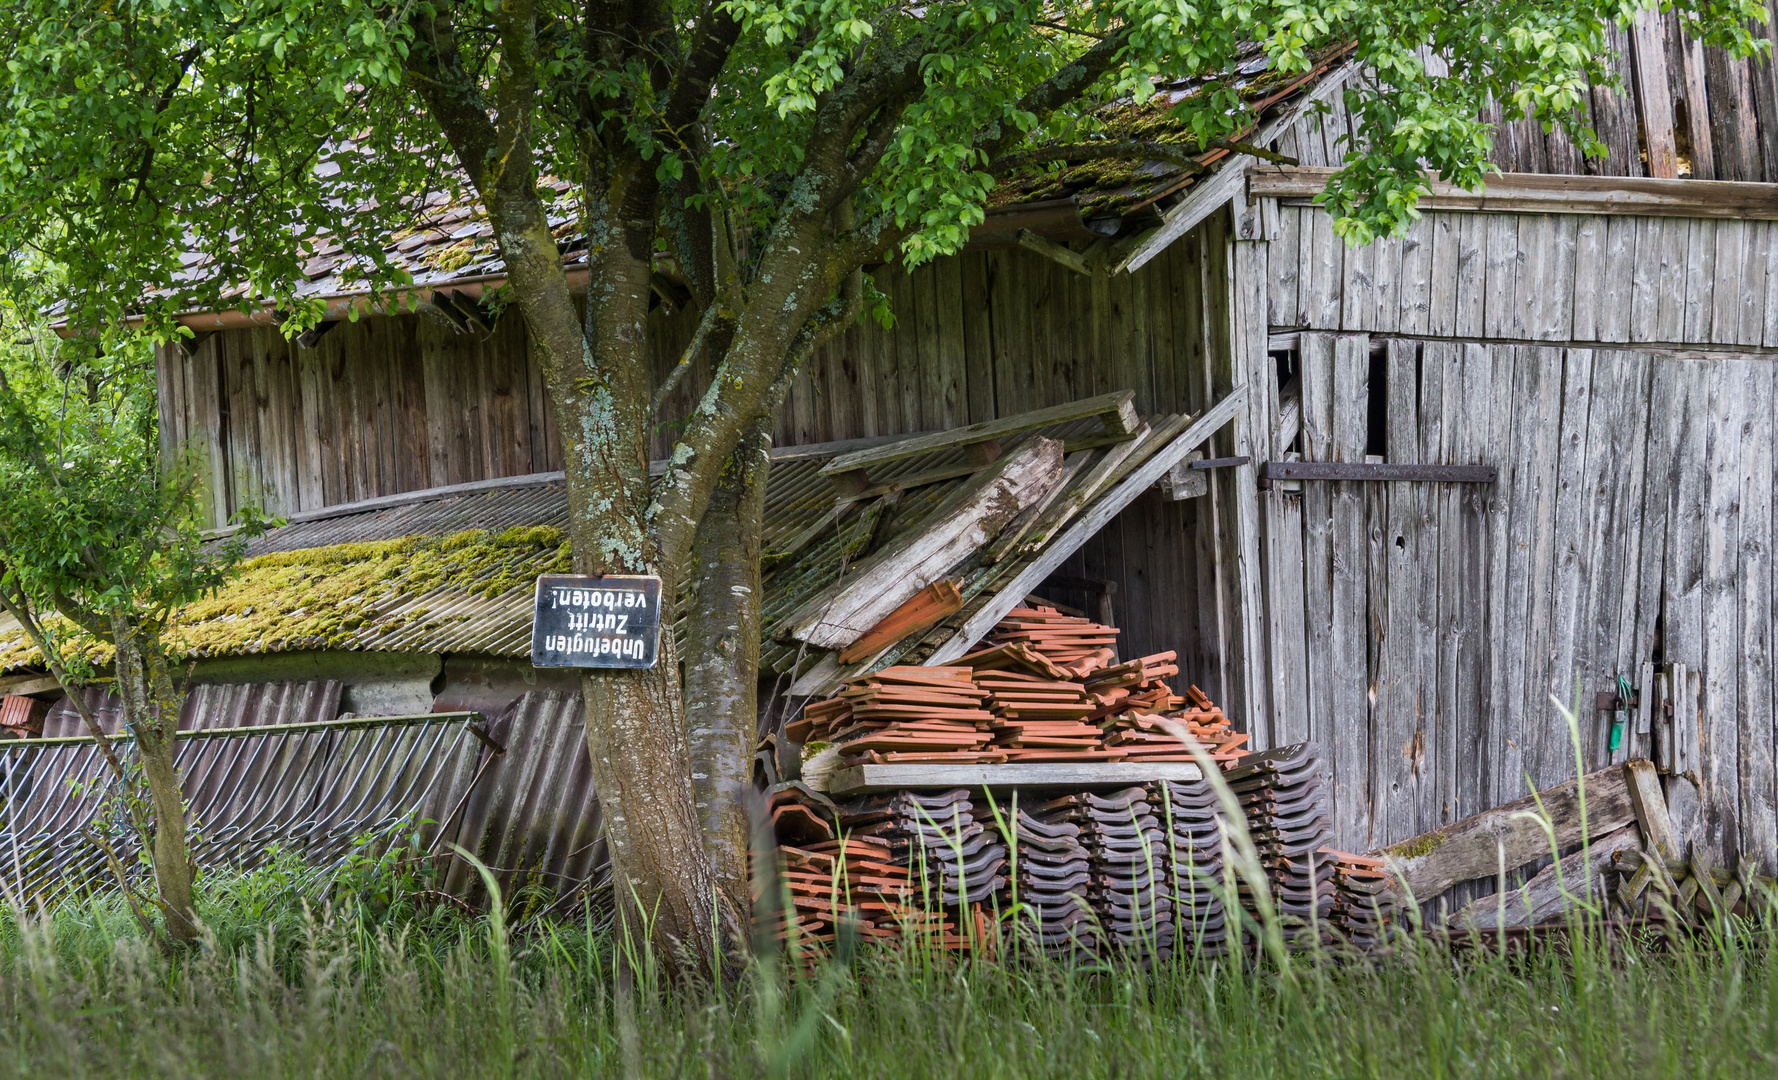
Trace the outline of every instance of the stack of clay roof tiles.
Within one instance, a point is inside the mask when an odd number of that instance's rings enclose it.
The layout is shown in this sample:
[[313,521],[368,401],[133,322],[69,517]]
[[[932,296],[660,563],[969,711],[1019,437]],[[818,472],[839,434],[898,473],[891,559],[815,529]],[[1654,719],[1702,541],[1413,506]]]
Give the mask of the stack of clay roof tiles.
[[1163,862],[1167,892],[1173,904],[1175,948],[1202,959],[1228,953],[1227,913],[1222,900],[1224,881],[1222,852],[1224,828],[1218,799],[1209,781],[1202,780],[1187,782],[1155,782],[1147,785],[1149,803],[1154,806],[1168,837]]
[[1088,899],[1092,880],[1092,861],[1079,824],[1068,819],[1070,808],[1035,808],[1017,807],[1008,822],[1008,840],[1014,854],[1008,902],[1019,904],[1020,929],[1041,950],[1053,956],[1093,955],[1101,952],[1103,944],[1102,928]]
[[801,742],[824,741],[840,742],[844,763],[967,763],[1004,760],[1005,755],[985,750],[996,736],[988,727],[997,717],[983,705],[990,694],[972,681],[970,668],[894,667],[848,680],[838,697],[807,706],[801,719],[786,728],[791,738]]
[[780,853],[780,885],[788,897],[788,919],[778,930],[781,937],[792,926],[802,943],[831,945],[844,924],[863,939],[894,939],[919,928],[943,938],[954,938],[952,922],[939,909],[920,903],[921,886],[910,874],[907,862],[890,837],[838,834],[828,814],[812,805],[797,791],[784,791],[773,797],[772,818]]
[[1086,895],[1107,943],[1122,950],[1165,956],[1173,945],[1173,920],[1164,861],[1169,842],[1143,788],[1136,786],[1103,795],[1085,792],[1054,797],[1032,806],[1032,814],[1042,820],[1076,825],[1089,856],[1090,875]]
[[[1302,743],[1247,756],[1224,777],[1239,800],[1267,881],[1270,900],[1285,929],[1288,942],[1298,947],[1331,943],[1329,918],[1332,913],[1332,861],[1318,854],[1331,836],[1322,762],[1308,743]],[[1239,886],[1244,906],[1257,917],[1257,899],[1245,880]]]
[[1014,608],[993,630],[988,640],[995,645],[1023,644],[1058,666],[1082,675],[1114,662],[1118,630],[1082,617],[1068,616],[1046,607]]
[[958,789],[935,794],[907,792],[863,797],[839,805],[839,826],[846,837],[875,840],[887,845],[893,864],[906,869],[916,898],[929,908],[961,908],[988,900],[1006,885],[1007,850],[998,832],[976,819],[968,790]]
[[843,763],[916,763],[1146,761],[1190,761],[1192,753],[1179,734],[1190,733],[1221,763],[1235,761],[1247,736],[1235,733],[1220,709],[1194,685],[1181,697],[1166,682],[1179,674],[1175,653],[1168,651],[1118,664],[1115,653],[1116,629],[1038,607],[1017,609],[994,630],[994,641],[945,667],[896,666],[846,680],[836,698],[811,703],[784,731],[793,742],[840,743]]
[[1365,951],[1376,950],[1387,946],[1389,934],[1394,922],[1395,898],[1383,860],[1330,849],[1322,848],[1319,855],[1332,865],[1333,904],[1330,921],[1335,932],[1343,942]]

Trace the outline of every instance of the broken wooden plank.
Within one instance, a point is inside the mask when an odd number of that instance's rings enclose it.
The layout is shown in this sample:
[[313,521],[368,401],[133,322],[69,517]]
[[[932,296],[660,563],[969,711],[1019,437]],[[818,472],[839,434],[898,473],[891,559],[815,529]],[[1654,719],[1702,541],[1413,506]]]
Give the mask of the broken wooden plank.
[[935,582],[923,589],[840,653],[838,659],[841,664],[850,664],[870,657],[912,634],[927,629],[953,614],[963,606],[959,587],[961,579],[952,578]]
[[0,695],[13,695],[26,696],[56,692],[62,689],[58,680],[53,675],[25,674],[0,679]]
[[1585,776],[1586,818],[1584,830],[1574,780],[1491,809],[1381,850],[1380,854],[1390,861],[1392,872],[1418,903],[1424,904],[1462,882],[1495,875],[1499,865],[1499,852],[1503,850],[1508,871],[1551,853],[1550,841],[1542,825],[1528,816],[1536,813],[1538,797],[1554,831],[1558,849],[1616,831],[1636,821],[1622,765],[1612,765]]
[[1095,417],[1102,419],[1108,434],[1128,435],[1137,430],[1140,422],[1133,403],[1134,391],[1122,390],[1092,398],[916,437],[835,457],[819,471],[821,475],[831,477],[881,466],[921,455],[1007,437],[1063,423]]
[[1048,494],[1062,476],[1062,443],[1042,437],[1030,440],[959,489],[930,514],[925,526],[899,537],[835,585],[811,598],[786,620],[791,636],[820,648],[837,649],[851,644],[920,590],[942,577],[999,533],[1023,509]]
[[1647,850],[1655,852],[1665,859],[1679,858],[1680,850],[1673,830],[1659,776],[1652,762],[1645,759],[1637,759],[1625,763],[1624,768],[1633,810]]
[[1061,477],[1045,496],[1022,511],[982,553],[982,563],[990,565],[996,563],[1016,547],[1026,534],[1043,518],[1050,507],[1085,466],[1092,456],[1089,451],[1067,453],[1064,459]]
[[1203,416],[1145,460],[1053,540],[1044,545],[1044,550],[925,661],[928,666],[942,665],[962,656],[1028,594],[1059,568],[1063,562],[1192,450],[1200,448],[1216,431],[1233,419],[1244,402],[1249,387],[1244,382],[1207,410]]
[[1028,229],[1020,229],[1016,237],[1019,246],[1043,256],[1083,276],[1093,276],[1083,254],[1075,252],[1063,245],[1042,237]]
[[1201,451],[1194,451],[1176,465],[1158,481],[1157,487],[1162,497],[1170,501],[1181,501],[1207,494],[1209,479],[1205,471],[1194,468],[1202,459]]
[[[1113,272],[1134,272],[1231,200],[1248,189],[1249,174],[1258,164],[1258,158],[1242,153],[1233,155],[1217,166],[1217,171],[1208,180],[1200,179],[1188,189],[1184,198],[1165,213],[1162,225],[1149,234],[1118,263]],[[1287,110],[1264,125],[1249,141],[1252,146],[1266,147],[1275,141],[1323,101],[1335,96],[1349,77],[1361,68],[1361,62],[1353,60],[1321,79],[1310,93],[1306,94]],[[1260,175],[1271,170],[1269,166],[1252,174]]]

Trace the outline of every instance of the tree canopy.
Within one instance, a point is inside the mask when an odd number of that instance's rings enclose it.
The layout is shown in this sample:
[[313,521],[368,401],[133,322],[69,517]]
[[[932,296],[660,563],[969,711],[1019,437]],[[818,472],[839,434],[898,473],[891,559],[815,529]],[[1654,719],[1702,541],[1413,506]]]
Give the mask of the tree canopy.
[[[1767,15],[1757,0],[1336,0],[1242,3],[1001,1],[908,6],[879,0],[525,4],[527,32],[514,41],[494,0],[393,5],[357,0],[130,0],[124,3],[24,0],[5,50],[6,124],[0,134],[0,239],[11,252],[38,250],[61,267],[71,315],[95,325],[130,312],[167,312],[267,299],[290,308],[310,240],[332,234],[359,260],[366,288],[403,284],[384,256],[383,239],[428,191],[459,182],[448,138],[415,98],[431,78],[408,61],[448,16],[467,97],[497,120],[520,110],[541,171],[577,179],[613,152],[647,163],[644,188],[686,192],[685,205],[721,205],[728,228],[765,226],[802,185],[826,103],[874,72],[873,97],[897,102],[847,148],[872,160],[850,201],[915,263],[957,249],[983,211],[997,150],[1088,143],[1103,137],[1095,113],[1112,99],[1142,100],[1167,81],[1232,70],[1242,47],[1257,42],[1280,74],[1303,70],[1316,48],[1349,41],[1369,72],[1348,94],[1362,134],[1328,200],[1354,243],[1407,226],[1426,166],[1467,188],[1483,182],[1490,136],[1484,105],[1496,98],[1597,147],[1580,107],[1590,85],[1614,85],[1604,31],[1645,6],[1678,11],[1697,38],[1745,54],[1766,46],[1752,31]],[[1205,145],[1243,130],[1252,118],[1232,85],[1214,83],[1176,106],[1175,117]],[[1044,110],[1021,98],[1091,52],[1103,52]]]

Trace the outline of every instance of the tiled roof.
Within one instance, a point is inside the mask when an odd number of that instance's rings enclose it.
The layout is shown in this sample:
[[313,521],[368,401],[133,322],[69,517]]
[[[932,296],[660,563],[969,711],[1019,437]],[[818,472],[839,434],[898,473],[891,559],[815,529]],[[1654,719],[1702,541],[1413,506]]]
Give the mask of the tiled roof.
[[[1187,99],[1217,87],[1234,89],[1254,111],[1254,121],[1235,141],[1246,138],[1272,120],[1285,115],[1330,76],[1338,73],[1351,45],[1339,45],[1317,53],[1310,71],[1295,75],[1278,75],[1258,46],[1253,46],[1231,73],[1177,82],[1142,104],[1124,103],[1111,106],[1101,113],[1107,137],[1175,144],[1188,150],[1199,147],[1195,136],[1172,116],[1172,110]],[[1169,161],[1099,161],[1016,174],[1002,181],[989,196],[994,208],[1068,197],[1074,199],[1084,220],[1110,216],[1125,216],[1149,206],[1171,201],[1209,176],[1232,154],[1227,148],[1212,148],[1193,157],[1205,170],[1195,172]]]
[[[1214,172],[1231,151],[1214,147],[1195,156],[1204,169],[1196,172],[1165,161],[1104,161],[1034,168],[1004,178],[989,196],[991,211],[1069,198],[1077,205],[1081,220],[1129,215],[1152,205],[1159,209]],[[1334,71],[1350,46],[1333,47],[1318,55],[1308,74],[1276,76],[1256,45],[1230,74],[1188,80],[1168,86],[1144,104],[1115,104],[1103,112],[1105,135],[1196,147],[1195,136],[1169,113],[1175,105],[1214,86],[1232,87],[1255,108],[1257,126],[1286,113]],[[384,248],[393,266],[411,275],[420,289],[500,277],[505,273],[489,224],[474,199],[433,194],[421,209],[413,226],[391,234]],[[322,234],[303,268],[307,279],[296,291],[301,298],[346,296],[365,290],[363,279],[337,238]],[[545,181],[544,189],[555,196],[548,222],[570,268],[585,265],[585,240],[574,234],[573,189],[567,181]],[[191,251],[185,255],[184,280],[201,281],[207,267],[206,257]]]

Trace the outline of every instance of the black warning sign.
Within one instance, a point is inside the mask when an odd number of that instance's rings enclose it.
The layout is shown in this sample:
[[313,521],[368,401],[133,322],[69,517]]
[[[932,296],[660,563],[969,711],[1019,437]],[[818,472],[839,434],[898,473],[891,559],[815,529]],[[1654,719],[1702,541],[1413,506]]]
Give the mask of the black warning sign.
[[534,667],[653,668],[657,661],[660,626],[661,578],[653,576],[600,575],[542,575],[537,578],[531,656]]

